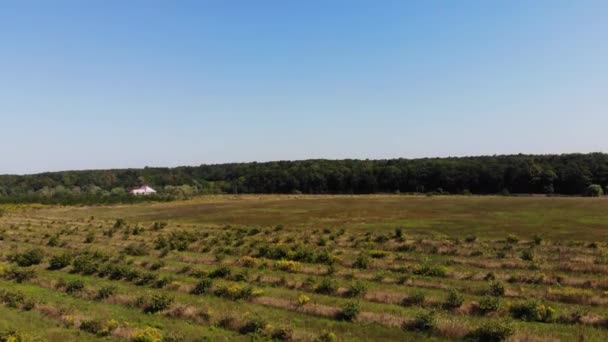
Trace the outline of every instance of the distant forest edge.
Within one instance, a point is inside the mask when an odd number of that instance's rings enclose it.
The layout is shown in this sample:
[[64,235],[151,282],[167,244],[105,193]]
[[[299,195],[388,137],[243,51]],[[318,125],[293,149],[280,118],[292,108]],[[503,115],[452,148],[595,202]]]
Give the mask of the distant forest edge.
[[[53,172],[30,175],[0,175],[0,203],[28,203],[32,202],[65,204],[82,203],[125,203],[152,200],[169,200],[187,198],[201,194],[228,193],[341,194],[405,193],[452,194],[529,194],[533,193],[601,196],[608,183],[608,154],[602,153],[584,154],[538,155],[511,155],[441,158],[375,160],[317,160],[235,163],[167,168],[122,169]],[[131,196],[127,190],[147,183],[157,190],[159,194],[148,196]]]

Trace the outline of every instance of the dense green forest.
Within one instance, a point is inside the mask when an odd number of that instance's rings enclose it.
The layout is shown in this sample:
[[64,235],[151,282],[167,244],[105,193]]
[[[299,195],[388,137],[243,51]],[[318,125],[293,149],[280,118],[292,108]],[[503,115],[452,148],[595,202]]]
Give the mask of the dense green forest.
[[[131,202],[149,200],[168,200],[209,193],[303,193],[328,194],[413,193],[486,194],[519,194],[536,193],[574,195],[585,195],[593,188],[601,190],[608,185],[608,154],[600,153],[585,154],[539,155],[513,155],[442,158],[372,160],[318,160],[236,163],[169,168],[152,168],[54,172],[31,175],[0,175],[0,202],[88,203]],[[145,183],[150,185],[160,192],[153,196],[129,196],[127,190]]]

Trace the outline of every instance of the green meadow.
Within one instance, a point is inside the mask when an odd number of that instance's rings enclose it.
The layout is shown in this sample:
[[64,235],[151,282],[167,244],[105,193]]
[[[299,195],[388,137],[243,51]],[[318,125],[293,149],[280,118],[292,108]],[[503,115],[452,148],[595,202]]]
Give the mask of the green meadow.
[[5,205],[0,218],[0,341],[84,341],[93,340],[126,341],[444,341],[607,341],[608,337],[608,200],[600,198],[516,196],[292,195],[218,195],[173,202],[99,206]]

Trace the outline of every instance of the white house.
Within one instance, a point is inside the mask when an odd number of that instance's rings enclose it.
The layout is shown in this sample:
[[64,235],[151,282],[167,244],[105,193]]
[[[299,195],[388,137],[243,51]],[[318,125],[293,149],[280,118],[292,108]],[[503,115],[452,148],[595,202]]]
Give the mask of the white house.
[[156,190],[155,190],[147,185],[145,185],[145,184],[138,188],[133,189],[128,193],[135,195],[147,195],[156,193]]

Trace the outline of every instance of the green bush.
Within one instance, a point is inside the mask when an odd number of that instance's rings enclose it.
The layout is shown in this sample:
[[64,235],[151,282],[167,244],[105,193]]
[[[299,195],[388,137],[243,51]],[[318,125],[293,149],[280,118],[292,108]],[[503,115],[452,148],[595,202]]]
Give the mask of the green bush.
[[437,325],[437,320],[434,311],[424,311],[417,314],[412,322],[406,323],[404,324],[403,329],[424,332],[430,332],[436,329]]
[[525,249],[520,253],[520,257],[522,260],[529,261],[533,261],[534,259],[534,254],[532,249]]
[[249,319],[238,331],[242,334],[248,334],[253,333],[251,334],[261,333],[264,329],[266,327],[267,323],[266,321],[260,318],[256,317],[256,318]]
[[474,235],[467,235],[469,236],[465,237],[465,242],[470,243],[475,242],[477,239],[478,238]]
[[367,286],[361,282],[359,281],[358,281],[352,284],[351,284],[347,291],[345,295],[352,298],[357,297],[364,297],[367,292]]
[[555,313],[554,309],[550,307],[532,300],[521,303],[517,303],[512,305],[509,310],[512,317],[518,319],[526,321],[547,322],[551,322]]
[[294,332],[292,328],[288,327],[282,327],[274,330],[271,335],[272,340],[277,341],[292,341],[294,338]]
[[329,295],[333,294],[337,291],[338,287],[337,283],[330,278],[326,277],[316,286],[315,291],[317,293]]
[[494,312],[498,310],[500,305],[499,299],[498,297],[490,296],[484,296],[479,302],[478,309],[479,313],[484,314],[486,314],[490,312]]
[[75,293],[82,291],[84,288],[84,284],[82,280],[78,279],[70,281],[66,284],[66,290],[65,288],[66,293],[72,294]]
[[341,308],[341,310],[336,317],[340,320],[349,321],[353,321],[359,315],[360,311],[360,307],[359,303],[350,301],[350,302],[345,303]]
[[419,290],[412,292],[409,296],[405,297],[402,301],[402,305],[408,306],[411,305],[423,305],[426,297],[425,293]]
[[416,266],[411,272],[417,275],[437,277],[445,277],[447,276],[447,272],[446,268],[438,265],[433,265],[426,263],[424,263],[424,264]]
[[213,282],[211,279],[207,278],[201,278],[197,283],[194,288],[191,292],[193,294],[200,295],[209,292],[212,286]]
[[505,292],[505,288],[503,283],[499,281],[492,281],[489,286],[487,293],[489,295],[499,297],[504,296]]
[[87,275],[90,275],[94,273],[98,270],[100,264],[97,256],[93,254],[86,253],[77,256],[73,259],[72,264],[72,271],[75,273],[79,273]]
[[491,321],[486,323],[485,323],[465,336],[465,340],[479,342],[502,342],[507,340],[514,332],[513,326],[510,322],[504,321]]
[[360,269],[367,269],[369,264],[369,260],[366,256],[362,255],[359,255],[356,259],[352,266],[353,268]]
[[48,269],[51,270],[59,270],[64,268],[68,266],[71,262],[71,257],[69,254],[65,253],[64,254],[58,255],[53,256],[49,261],[49,265]]
[[44,257],[44,253],[42,249],[38,248],[34,248],[26,251],[22,253],[13,255],[10,259],[14,262],[19,266],[24,267],[32,266],[33,265],[37,265],[41,263]]
[[208,276],[211,278],[224,278],[230,275],[231,274],[231,270],[229,267],[225,266],[221,266],[210,272]]
[[105,328],[105,326],[103,322],[98,320],[83,320],[80,325],[79,329],[86,332],[93,334],[99,335],[103,335],[108,334],[108,332]]
[[167,309],[172,304],[174,300],[172,297],[162,294],[154,294],[147,302],[144,307],[144,312],[149,313],[155,313]]
[[315,340],[315,342],[335,342],[337,341],[337,337],[334,333],[330,332],[324,332],[318,336]]
[[586,195],[590,197],[601,197],[604,193],[604,192],[601,186],[597,184],[592,184],[588,186],[586,190]]
[[512,234],[509,234],[507,237],[506,242],[510,244],[514,244],[518,243],[519,239],[518,237]]
[[453,288],[448,291],[448,295],[445,302],[443,304],[445,308],[450,309],[454,309],[459,307],[463,304],[464,300],[464,296],[463,295],[459,290]]
[[123,253],[127,255],[134,256],[144,256],[148,254],[148,249],[146,245],[144,244],[138,244],[132,243],[123,249]]
[[97,299],[99,300],[108,298],[116,293],[116,287],[112,286],[106,286],[102,287],[97,291],[96,298]]
[[35,272],[34,270],[29,268],[27,269],[22,269],[14,267],[8,270],[5,275],[5,278],[10,280],[14,280],[18,283],[21,283],[29,280],[35,277]]

